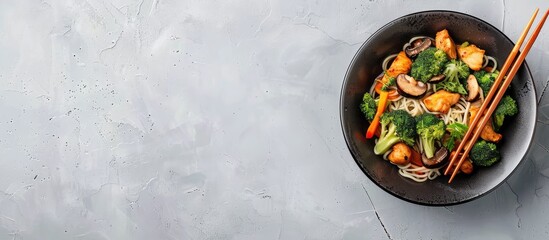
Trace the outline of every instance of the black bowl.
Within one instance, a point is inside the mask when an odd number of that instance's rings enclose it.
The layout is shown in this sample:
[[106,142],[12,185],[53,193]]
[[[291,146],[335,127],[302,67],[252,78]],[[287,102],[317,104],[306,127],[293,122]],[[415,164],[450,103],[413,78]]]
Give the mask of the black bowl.
[[360,111],[359,107],[363,94],[368,91],[375,77],[382,72],[381,63],[386,56],[400,51],[405,43],[413,36],[423,35],[435,37],[436,32],[446,28],[456,43],[468,41],[486,50],[486,54],[495,57],[501,66],[515,44],[499,30],[485,21],[466,14],[449,11],[426,11],[403,16],[387,24],[373,34],[360,48],[350,64],[343,83],[340,101],[340,117],[343,133],[348,147],[357,164],[370,179],[380,187],[391,194],[407,201],[425,205],[449,205],[461,203],[474,199],[491,191],[508,178],[521,162],[527,152],[532,139],[536,122],[536,95],[532,76],[526,63],[521,67],[511,85],[511,95],[518,101],[519,115],[506,120],[502,134],[504,140],[499,144],[502,157],[500,162],[488,168],[476,168],[472,175],[458,175],[451,184],[447,184],[448,176],[441,176],[434,180],[418,183],[398,175],[398,168],[373,153],[374,142],[370,139],[366,140],[364,134],[369,125]]

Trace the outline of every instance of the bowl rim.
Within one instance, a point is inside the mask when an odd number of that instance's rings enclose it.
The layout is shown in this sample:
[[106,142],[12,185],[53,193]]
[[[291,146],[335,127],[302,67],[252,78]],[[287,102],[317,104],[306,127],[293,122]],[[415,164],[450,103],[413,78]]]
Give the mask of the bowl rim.
[[420,205],[438,207],[457,205],[469,202],[477,199],[490,193],[507,181],[524,162],[524,160],[529,153],[536,133],[537,121],[538,102],[537,97],[537,92],[534,79],[526,60],[526,58],[523,63],[526,73],[531,79],[535,103],[533,114],[533,123],[532,132],[525,153],[516,165],[503,180],[486,191],[463,200],[453,202],[439,203],[430,203],[418,201],[411,199],[405,198],[391,191],[372,178],[361,166],[358,160],[358,156],[351,150],[350,139],[351,134],[346,131],[344,123],[344,97],[347,83],[352,69],[365,47],[372,39],[372,37],[396,22],[404,18],[420,14],[427,14],[431,13],[440,14],[446,13],[459,15],[472,18],[494,29],[502,35],[506,39],[515,45],[515,42],[513,41],[498,28],[489,23],[488,22],[477,17],[466,13],[449,10],[428,10],[424,11],[419,11],[400,16],[388,22],[374,32],[363,42],[354,55],[348,67],[343,80],[340,95],[339,104],[340,124],[347,148],[351,154],[356,164],[367,177],[380,188],[399,199],[412,203]]

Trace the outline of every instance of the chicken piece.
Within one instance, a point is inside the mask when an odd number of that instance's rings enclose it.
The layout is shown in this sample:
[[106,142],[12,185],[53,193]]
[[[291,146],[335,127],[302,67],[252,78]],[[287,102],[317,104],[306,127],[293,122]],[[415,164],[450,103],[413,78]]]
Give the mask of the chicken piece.
[[[485,140],[487,141],[494,142],[498,142],[502,139],[502,135],[494,131],[491,122],[492,124],[492,119],[490,118],[488,122],[484,127],[481,133],[480,137]],[[481,104],[480,100],[471,104],[469,112],[470,112],[469,125],[470,125],[472,121],[478,113],[478,112],[480,108]]]
[[432,112],[440,112],[446,114],[452,106],[458,102],[460,98],[460,94],[456,93],[452,93],[444,90],[439,90],[433,94],[423,99],[423,101],[427,109]]
[[471,70],[477,71],[481,69],[484,59],[484,55],[485,51],[479,48],[473,44],[470,44],[464,47],[460,46],[459,46],[457,50],[458,53],[461,60],[468,65]]
[[[472,163],[470,159],[469,158],[465,158],[467,159],[462,163],[458,172],[459,173],[470,174],[473,172],[474,168]],[[450,167],[450,171],[448,172],[453,172],[458,163],[458,161],[457,161]],[[451,157],[452,159],[456,152],[454,151],[452,151],[450,155],[450,159]],[[460,152],[459,156],[461,157],[462,155]],[[459,158],[458,159],[459,161]]]
[[448,56],[448,57],[452,59],[456,59],[457,55],[456,50],[456,46],[454,42],[446,29],[445,29],[436,33],[435,41],[435,45],[437,49],[443,50]]
[[473,165],[470,159],[466,159],[462,164],[460,168],[461,172],[465,173],[466,174],[471,174],[473,171]]
[[403,143],[398,143],[394,145],[393,144],[392,151],[388,156],[388,160],[397,165],[405,165],[409,163],[412,156],[412,151],[410,147]]
[[396,77],[400,74],[406,74],[410,71],[412,63],[411,59],[407,57],[407,56],[404,51],[401,51],[396,57],[387,70],[383,77],[381,81],[384,83],[388,83],[388,77]]

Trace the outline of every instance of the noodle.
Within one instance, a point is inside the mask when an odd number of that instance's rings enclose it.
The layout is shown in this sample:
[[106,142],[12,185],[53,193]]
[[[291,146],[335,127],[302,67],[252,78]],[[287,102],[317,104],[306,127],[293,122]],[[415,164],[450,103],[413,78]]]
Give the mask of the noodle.
[[410,163],[406,165],[397,165],[399,168],[399,174],[404,177],[409,178],[417,182],[423,182],[427,180],[432,180],[441,175],[439,169],[441,168],[435,168],[431,169],[424,167],[420,167]]
[[401,109],[406,111],[411,115],[415,117],[423,113],[424,111],[422,107],[421,106],[420,100],[415,99],[411,99],[403,97],[401,98],[391,102],[391,104],[388,108],[392,111]]
[[[414,165],[414,164],[409,163],[405,165],[396,165],[399,169],[399,174],[404,177],[409,178],[417,182],[423,182],[427,180],[432,180],[441,175],[439,169],[441,168],[435,168],[431,169]],[[383,154],[383,159],[388,161],[388,156],[391,152],[391,150],[390,150]]]
[[369,91],[370,95],[372,95],[373,98],[375,98],[375,93],[376,95],[375,88],[376,83],[374,82],[371,87]]
[[445,124],[450,124],[456,122],[464,124],[468,124],[466,123],[468,112],[468,110],[470,106],[470,102],[466,101],[464,97],[460,97],[459,102],[452,107],[447,114],[443,116],[443,121],[444,119]]
[[387,151],[387,152],[383,154],[383,158],[384,160],[388,160],[388,155],[393,151],[391,150]]
[[490,71],[488,71],[492,73],[497,69],[498,63],[497,65],[497,60],[491,56],[486,56],[485,54],[483,64],[481,68],[484,68],[488,66],[489,62],[493,62],[493,65]]

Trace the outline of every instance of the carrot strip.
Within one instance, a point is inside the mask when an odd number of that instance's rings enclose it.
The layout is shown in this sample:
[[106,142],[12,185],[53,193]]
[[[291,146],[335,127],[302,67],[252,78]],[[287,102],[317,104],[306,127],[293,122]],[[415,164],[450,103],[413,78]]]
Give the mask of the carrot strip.
[[388,92],[388,100],[391,100],[392,101],[398,98],[399,96],[400,98],[400,94],[395,90],[394,91],[392,90]]
[[388,92],[384,91],[381,91],[377,110],[373,120],[370,125],[368,129],[366,134],[366,138],[369,139],[373,137],[380,123],[379,123],[381,115],[384,113],[387,104],[388,96]]
[[412,149],[412,155],[410,161],[413,164],[417,166],[422,167],[423,165],[421,158],[421,154],[418,152]]

